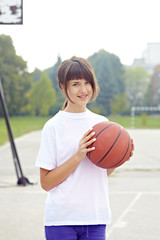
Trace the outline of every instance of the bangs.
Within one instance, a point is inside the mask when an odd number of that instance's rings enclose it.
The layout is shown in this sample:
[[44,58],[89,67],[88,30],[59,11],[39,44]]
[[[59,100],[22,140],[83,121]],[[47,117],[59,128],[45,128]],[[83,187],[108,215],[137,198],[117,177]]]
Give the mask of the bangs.
[[[92,87],[92,95],[89,101],[90,102],[94,100],[95,100],[98,95],[99,91],[99,86],[98,86],[96,78],[93,67],[92,66],[88,60],[81,58],[79,58],[74,56],[70,59],[66,60],[62,62],[58,69],[58,76],[59,86],[66,96],[68,102],[68,100],[72,102],[70,98],[69,97],[67,89],[68,87],[68,82],[71,80],[78,80],[83,79],[90,83]],[[66,105],[65,104],[63,109],[65,109]]]
[[73,80],[76,79],[76,80],[80,79],[84,79],[88,81],[92,84],[93,84],[93,79],[92,75],[85,66],[80,63],[81,62],[75,61],[74,61],[71,66],[67,74],[66,79],[68,83],[69,80]]

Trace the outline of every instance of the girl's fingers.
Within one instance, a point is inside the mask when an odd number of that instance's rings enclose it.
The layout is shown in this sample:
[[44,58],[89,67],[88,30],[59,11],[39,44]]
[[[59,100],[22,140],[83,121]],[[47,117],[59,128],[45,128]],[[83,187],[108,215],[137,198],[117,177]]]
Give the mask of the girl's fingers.
[[87,137],[90,133],[91,131],[92,133],[93,128],[90,129],[84,134],[82,138],[83,138]]
[[128,161],[129,160],[131,159],[129,158],[133,156],[134,149],[135,149],[133,141],[133,139],[131,139],[131,145],[132,147]]
[[132,143],[131,141],[132,147],[131,156],[133,156],[134,149],[135,149],[133,141],[133,139],[131,139]]
[[87,148],[87,152],[89,152],[95,150],[95,147],[91,147],[93,148]]
[[92,143],[96,141],[96,138],[94,138],[92,139],[85,144],[85,147],[87,147],[92,144]]
[[[88,143],[88,140],[92,138],[95,134],[95,132],[92,132],[90,133],[86,135],[86,134],[82,137],[81,142],[85,144],[87,141]],[[91,129],[90,131],[92,131]]]
[[94,142],[96,141],[96,138],[94,138],[92,139],[86,143],[84,144],[82,148],[83,148],[85,152],[93,151],[95,148],[96,147],[89,147],[88,149],[88,145],[89,146]]
[[83,156],[85,156],[87,152],[92,151],[96,148],[94,147],[89,147],[92,143],[96,141],[96,138],[92,137],[95,135],[95,132],[93,132],[93,129],[89,129],[83,136],[81,140],[80,139],[79,148],[79,153],[83,155],[84,153],[85,155]]

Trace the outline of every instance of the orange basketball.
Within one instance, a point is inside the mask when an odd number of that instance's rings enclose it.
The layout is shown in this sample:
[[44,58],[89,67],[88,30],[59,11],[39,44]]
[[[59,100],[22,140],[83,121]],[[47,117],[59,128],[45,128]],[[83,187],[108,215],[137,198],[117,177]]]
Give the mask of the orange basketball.
[[129,159],[132,149],[132,140],[127,131],[127,130],[120,125],[114,122],[106,121],[94,125],[93,130],[96,134],[94,136],[97,140],[88,147],[95,147],[95,150],[91,151],[87,153],[88,158],[96,165],[102,168],[115,168],[121,165],[127,160]]

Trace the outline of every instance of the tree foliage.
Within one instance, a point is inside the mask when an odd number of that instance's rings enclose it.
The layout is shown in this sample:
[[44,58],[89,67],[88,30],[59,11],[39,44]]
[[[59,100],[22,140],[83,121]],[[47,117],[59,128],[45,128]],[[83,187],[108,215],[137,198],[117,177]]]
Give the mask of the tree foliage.
[[150,78],[148,73],[141,67],[136,67],[132,68],[127,68],[125,72],[125,77],[126,93],[128,96],[128,102],[129,106],[143,105],[146,100],[145,101],[145,96],[147,93],[148,89],[150,85]]
[[[26,92],[30,89],[31,85],[31,74],[27,72],[27,65],[25,61],[19,56],[17,56],[11,39],[10,36],[2,35],[0,35],[0,75],[2,82],[6,102],[10,116],[16,115],[20,115],[21,113],[25,114],[22,109],[27,102]],[[2,115],[2,108],[0,111],[0,115]]]
[[[57,77],[58,68],[62,61],[60,56],[58,56],[56,63],[51,67],[43,71],[36,68],[33,73],[29,73],[27,69],[27,63],[23,59],[23,58],[17,55],[10,36],[0,35],[0,75],[2,82],[5,97],[10,117],[11,116],[32,114],[41,115],[45,115],[49,114],[53,115],[61,109],[65,98],[59,89]],[[152,99],[152,85],[148,74],[142,67],[130,68],[124,68],[119,59],[116,55],[109,53],[104,50],[100,50],[88,58],[94,69],[100,88],[100,93],[97,99],[94,103],[89,104],[89,108],[98,113],[106,115],[111,114],[123,114],[130,111],[130,108],[134,105],[151,105]],[[2,116],[2,110],[0,105],[0,116]]]
[[110,114],[111,112],[110,102],[114,97],[116,95],[121,94],[125,91],[124,78],[124,71],[123,66],[120,61],[118,57],[105,51],[106,50],[100,50],[99,52],[94,54],[88,58],[89,61],[92,65],[95,71],[96,76],[100,87],[100,94],[96,101],[96,105],[103,106],[103,113],[106,114]]
[[45,70],[47,73],[49,77],[52,81],[52,83],[54,87],[57,92],[59,91],[59,87],[58,83],[57,76],[58,69],[62,61],[60,56],[57,57],[57,62],[51,67]]
[[127,110],[128,112],[127,105],[127,96],[124,92],[123,94],[115,95],[113,99],[113,100],[110,101],[110,104],[112,112],[113,115],[122,114],[126,112]]
[[45,70],[52,81],[52,84],[56,91],[56,102],[54,106],[50,109],[50,114],[52,115],[56,113],[62,108],[64,100],[65,100],[65,98],[60,89],[59,86],[57,77],[58,69],[62,61],[60,56],[58,56],[57,59],[56,63],[51,67]]
[[32,81],[35,82],[40,79],[42,74],[43,74],[43,71],[42,71],[37,68],[36,67],[32,75]]
[[55,104],[56,98],[56,92],[54,88],[53,90],[52,83],[46,72],[44,72],[39,80],[34,83],[32,88],[29,94],[29,104],[30,102],[29,109],[31,114],[34,115],[38,115],[45,116],[49,114],[49,111],[51,107]]

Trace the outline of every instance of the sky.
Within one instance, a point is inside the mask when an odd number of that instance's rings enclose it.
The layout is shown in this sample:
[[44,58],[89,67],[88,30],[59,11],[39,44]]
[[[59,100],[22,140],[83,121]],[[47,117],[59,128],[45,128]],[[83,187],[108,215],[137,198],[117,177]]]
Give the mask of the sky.
[[160,34],[159,30],[160,16],[159,8],[160,4],[159,0],[23,0],[23,25],[0,25],[0,34],[10,35],[12,39],[17,55],[22,56],[27,63],[29,72],[37,68],[43,70],[54,65],[57,60],[57,56],[60,55],[63,61],[75,55],[80,57],[87,58],[102,49],[119,57],[122,64],[129,65],[133,63],[134,58],[140,58],[148,43],[151,42],[160,42]]

